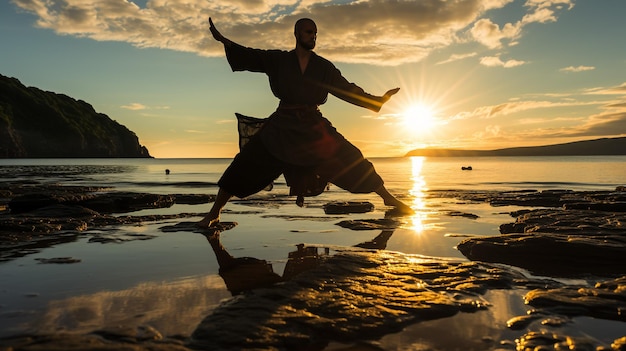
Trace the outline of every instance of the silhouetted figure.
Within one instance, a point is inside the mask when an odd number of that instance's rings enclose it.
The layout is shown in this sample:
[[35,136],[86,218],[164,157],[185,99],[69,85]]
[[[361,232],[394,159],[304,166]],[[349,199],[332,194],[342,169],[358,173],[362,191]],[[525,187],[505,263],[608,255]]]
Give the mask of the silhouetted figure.
[[260,129],[243,147],[219,180],[219,190],[212,209],[198,225],[202,227],[210,226],[219,221],[221,210],[233,195],[242,198],[259,192],[283,174],[290,189],[290,195],[297,195],[297,204],[302,207],[305,196],[315,196],[323,192],[328,182],[354,193],[366,193],[375,192],[382,197],[385,204],[397,208],[399,212],[412,213],[411,209],[388,192],[372,164],[364,158],[360,150],[344,138],[321,113],[318,107],[326,102],[329,93],[347,102],[378,112],[384,103],[400,89],[389,90],[382,96],[370,95],[361,88],[345,79],[332,63],[313,52],[316,43],[317,27],[311,19],[303,18],[296,22],[294,32],[296,43],[295,49],[290,51],[253,49],[242,46],[224,37],[209,18],[211,33],[216,40],[223,43],[228,61],[233,71],[247,71],[265,73],[268,77],[272,92],[280,101],[278,108],[264,123]]

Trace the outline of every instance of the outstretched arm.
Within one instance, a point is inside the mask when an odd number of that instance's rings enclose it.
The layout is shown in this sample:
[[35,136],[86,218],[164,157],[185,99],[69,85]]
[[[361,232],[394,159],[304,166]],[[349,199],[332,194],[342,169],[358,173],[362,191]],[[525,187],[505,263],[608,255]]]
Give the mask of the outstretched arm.
[[395,88],[388,91],[380,98],[381,100],[381,105],[385,103],[394,95],[401,89],[399,88]]
[[210,30],[215,40],[216,40],[224,44],[224,46],[229,47],[231,46],[235,43],[233,42],[222,35],[217,29],[214,25],[214,24],[211,18],[209,18]]
[[382,96],[377,96],[366,93],[363,89],[352,83],[347,82],[342,76],[342,78],[345,82],[344,88],[322,83],[315,83],[327,89],[330,93],[343,100],[348,102],[371,110],[375,112],[379,112],[383,105],[394,95],[400,90],[400,88],[396,88],[389,90]]

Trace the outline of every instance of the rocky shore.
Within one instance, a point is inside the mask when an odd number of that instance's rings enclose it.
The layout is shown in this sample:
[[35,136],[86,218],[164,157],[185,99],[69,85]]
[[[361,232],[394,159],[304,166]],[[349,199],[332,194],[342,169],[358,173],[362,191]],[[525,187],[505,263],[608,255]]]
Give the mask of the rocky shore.
[[[383,350],[379,340],[413,326],[460,316],[477,316],[496,308],[501,301],[492,297],[499,291],[510,291],[530,307],[527,313],[511,316],[505,324],[492,327],[510,331],[514,337],[499,339],[478,335],[467,341],[468,349],[500,350],[626,350],[626,332],[607,343],[587,337],[568,328],[575,319],[589,317],[616,323],[626,323],[626,189],[619,187],[613,191],[538,191],[492,192],[448,190],[427,192],[429,197],[452,199],[460,203],[488,203],[494,207],[516,205],[525,209],[509,213],[513,220],[500,226],[501,235],[464,238],[457,247],[470,261],[426,257],[383,250],[390,231],[402,225],[402,219],[392,217],[379,220],[338,220],[337,225],[354,230],[381,230],[380,235],[370,241],[353,246],[328,248],[301,245],[290,255],[283,277],[267,270],[267,262],[247,257],[235,258],[220,243],[220,233],[234,227],[237,223],[225,223],[211,231],[200,231],[190,222],[161,227],[161,231],[195,231],[206,236],[220,264],[220,275],[234,296],[204,318],[191,335],[165,335],[150,326],[105,328],[82,334],[19,335],[0,339],[1,350]],[[162,221],[166,219],[195,217],[200,213],[181,213],[173,215],[131,215],[135,211],[184,204],[209,203],[214,196],[200,195],[130,193],[91,187],[46,186],[24,182],[14,182],[0,186],[0,260],[8,261],[57,243],[73,241],[88,229]],[[95,235],[89,240],[146,240],[152,237],[121,238],[117,236]],[[370,206],[347,201],[344,206],[362,209]],[[342,204],[333,203],[331,213],[341,213]],[[450,216],[473,217],[471,213],[450,212]],[[446,350],[432,344],[428,350]],[[245,277],[256,277],[252,285]]]

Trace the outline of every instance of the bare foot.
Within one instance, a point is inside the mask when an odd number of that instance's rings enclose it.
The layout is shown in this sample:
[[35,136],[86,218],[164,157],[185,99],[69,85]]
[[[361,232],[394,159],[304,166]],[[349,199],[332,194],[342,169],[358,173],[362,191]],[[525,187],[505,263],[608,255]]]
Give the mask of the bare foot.
[[215,217],[215,216],[209,213],[208,215],[204,217],[201,221],[196,224],[196,226],[203,229],[208,228],[214,227],[215,226],[220,222],[220,218],[219,215]]
[[415,212],[411,207],[400,201],[394,198],[394,199],[389,200],[384,202],[386,206],[394,206],[393,213],[402,214],[414,214]]

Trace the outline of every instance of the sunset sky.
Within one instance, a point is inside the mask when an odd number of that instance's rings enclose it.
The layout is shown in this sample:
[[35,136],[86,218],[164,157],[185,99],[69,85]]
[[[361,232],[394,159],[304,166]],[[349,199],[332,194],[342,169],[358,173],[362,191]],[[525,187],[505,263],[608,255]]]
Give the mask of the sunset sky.
[[294,49],[293,24],[300,17],[311,17],[318,25],[317,53],[334,62],[346,78],[377,96],[394,87],[402,88],[377,114],[331,97],[320,109],[342,134],[359,147],[367,157],[402,155],[417,147],[485,149],[552,144],[605,137],[626,136],[626,0],[328,0],[135,0],[8,0],[0,3],[0,74],[19,79],[22,83],[87,101],[97,110],[133,130],[154,157],[233,157],[237,151],[235,112],[258,117],[268,117],[279,102],[270,92],[265,74],[231,71],[225,59],[222,45],[212,39],[208,27],[209,15],[223,35],[243,45],[263,49]]

